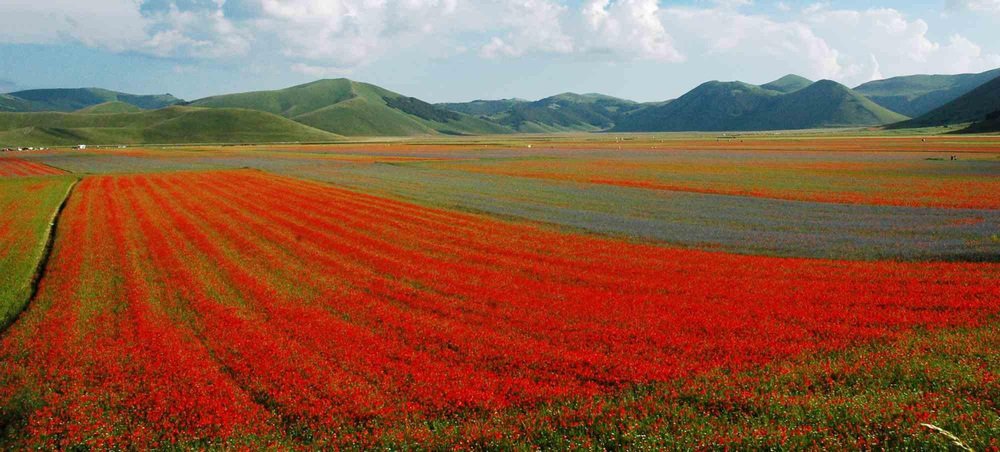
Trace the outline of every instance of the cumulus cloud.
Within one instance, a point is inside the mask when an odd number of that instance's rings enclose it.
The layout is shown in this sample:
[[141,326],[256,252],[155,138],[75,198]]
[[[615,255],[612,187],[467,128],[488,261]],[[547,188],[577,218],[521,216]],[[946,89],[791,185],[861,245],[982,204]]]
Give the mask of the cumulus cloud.
[[662,15],[664,22],[676,35],[684,38],[680,44],[690,52],[716,59],[722,59],[734,65],[752,67],[762,64],[779,64],[787,67],[789,72],[795,71],[811,77],[822,78],[836,77],[842,70],[839,51],[831,46],[807,25],[798,21],[779,22],[763,15],[745,14],[727,7],[706,9],[692,8],[673,8],[665,10]]
[[676,62],[684,61],[684,56],[674,45],[672,37],[668,34],[659,16],[660,9],[656,0],[618,0],[613,3],[609,0],[591,0],[583,6],[582,14],[587,30],[585,41],[587,49],[635,56],[640,58]]
[[975,11],[1000,13],[1000,0],[948,0],[946,4],[947,8],[951,10],[958,10]]
[[[1000,57],[958,33],[933,40],[928,22],[891,8],[837,9],[824,2],[794,9],[784,2],[771,3],[782,12],[780,18],[759,12],[768,10],[749,0],[705,0],[690,6],[670,6],[662,0],[585,0],[581,3],[564,0],[94,0],[84,3],[77,0],[5,0],[0,7],[5,24],[0,30],[0,43],[78,43],[115,52],[140,52],[157,56],[196,59],[234,59],[264,55],[285,61],[294,72],[314,76],[338,75],[404,52],[430,59],[472,51],[487,59],[521,58],[530,55],[557,55],[570,59],[578,55],[609,60],[640,60],[701,65],[709,69],[722,63],[760,70],[796,72],[814,78],[831,78],[854,84],[876,77],[923,72],[962,72],[983,70],[1000,65]],[[1000,11],[1000,0],[948,0],[947,7],[954,10]]]
[[350,69],[332,66],[319,66],[300,63],[296,63],[291,66],[291,70],[294,72],[317,78],[341,77],[349,75],[352,71]]
[[573,39],[563,31],[564,15],[570,8],[548,0],[504,0],[496,18],[498,24],[501,28],[507,30],[502,37],[494,36],[480,50],[480,56],[494,58],[501,56],[520,56],[526,53],[535,52],[564,54],[573,52],[575,47]]
[[237,26],[225,16],[223,9],[224,1],[218,0],[209,8],[201,8],[197,10],[182,10],[175,4],[170,4],[166,11],[152,13],[145,16],[149,36],[140,48],[159,56],[183,55],[199,58],[220,58],[246,55],[251,50],[252,33]]
[[225,17],[222,11],[224,0],[213,1],[192,10],[181,10],[174,2],[161,9],[143,12],[144,2],[133,0],[99,0],[84,2],[76,0],[7,0],[0,7],[5,22],[0,29],[0,42],[13,43],[53,44],[75,41],[90,47],[104,49],[114,52],[136,51],[161,56],[183,56],[211,58],[245,55],[250,49],[251,34],[238,28]]
[[982,48],[959,34],[953,34],[945,41],[934,41],[928,34],[930,28],[927,22],[918,18],[912,19],[896,9],[880,8],[861,11],[845,10],[833,10],[822,8],[807,15],[802,19],[832,47],[843,50],[840,56],[841,71],[835,76],[848,81],[864,81],[873,71],[873,61],[878,60],[880,72],[890,76],[924,72],[943,73],[972,72],[986,70],[996,66],[1000,60],[1000,56],[983,52]]
[[0,14],[3,18],[3,23],[0,27],[0,42],[15,43],[38,43],[49,44],[72,40],[94,47],[105,48],[115,52],[129,50],[142,44],[146,37],[145,29],[146,19],[139,13],[139,4],[130,0],[99,0],[87,3],[76,0],[5,0],[0,6]]
[[795,72],[813,78],[830,78],[852,85],[883,77],[919,73],[950,73],[983,71],[1000,65],[1000,56],[986,52],[977,44],[958,34],[953,34],[943,41],[933,40],[929,35],[930,26],[925,20],[909,17],[896,9],[878,8],[863,10],[834,9],[821,3],[808,6],[785,20],[777,20],[767,15],[747,13],[725,4],[712,8],[680,7],[665,9],[661,14],[665,28],[678,38],[677,46],[690,54],[703,55],[742,67],[759,68],[763,64],[769,64],[788,72]]

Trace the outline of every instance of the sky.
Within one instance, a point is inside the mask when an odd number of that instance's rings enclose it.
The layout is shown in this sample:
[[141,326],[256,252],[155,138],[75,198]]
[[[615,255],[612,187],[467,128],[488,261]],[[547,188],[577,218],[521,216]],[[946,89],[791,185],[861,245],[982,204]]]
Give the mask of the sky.
[[563,92],[597,92],[640,101],[658,101],[674,98],[708,80],[737,80],[761,84],[792,72],[813,79],[832,79],[852,87],[871,80],[909,74],[982,72],[1000,65],[1000,0],[869,1],[673,0],[2,0],[0,6],[0,93],[32,88],[99,87],[139,94],[169,93],[190,100],[216,94],[282,88],[319,79],[347,77],[433,102],[510,98],[536,99]]

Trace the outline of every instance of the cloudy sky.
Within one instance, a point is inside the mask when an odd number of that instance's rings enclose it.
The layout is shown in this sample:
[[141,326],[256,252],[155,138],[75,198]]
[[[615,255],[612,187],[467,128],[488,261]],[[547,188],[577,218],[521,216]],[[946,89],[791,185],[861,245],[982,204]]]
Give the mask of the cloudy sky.
[[759,0],[108,0],[2,0],[0,12],[0,92],[26,88],[95,86],[136,93],[170,93],[188,99],[229,92],[280,88],[321,78],[346,77],[375,84],[430,101],[459,101],[480,98],[538,98],[565,91],[598,92],[644,101],[672,99],[706,80],[740,80],[760,84],[790,72],[814,79],[830,78],[852,86],[874,79],[906,74],[978,72],[1000,66],[1000,0],[866,1],[806,2]]

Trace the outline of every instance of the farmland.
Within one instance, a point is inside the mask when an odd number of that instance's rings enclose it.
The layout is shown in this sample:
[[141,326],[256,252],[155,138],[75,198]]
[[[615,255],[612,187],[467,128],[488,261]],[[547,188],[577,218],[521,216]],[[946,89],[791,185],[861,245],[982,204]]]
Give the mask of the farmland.
[[[62,177],[48,178],[0,176],[0,222],[0,308],[0,325],[7,326],[27,303],[31,290],[31,283],[48,237],[50,225],[58,207],[66,196],[72,182],[71,178]],[[21,161],[10,165],[11,159],[0,159],[0,174],[4,174],[2,168],[14,168],[6,174],[24,174],[30,171],[44,172],[51,170],[44,167],[40,170],[33,164],[23,165]]]
[[[998,448],[997,317],[1000,306],[1000,142],[995,139],[846,138],[750,139],[741,142],[636,135],[625,142],[574,137],[288,146],[148,148],[27,153],[16,160],[63,175],[0,173],[0,205],[12,207],[0,230],[39,250],[49,221],[76,176],[81,178],[66,201],[36,295],[0,340],[0,445],[7,448],[334,447],[640,448],[754,447],[941,447],[947,441],[921,423],[944,427],[978,449]],[[28,281],[34,257],[17,252],[25,263],[0,261],[12,281]]]
[[55,168],[42,164],[12,157],[0,158],[0,177],[24,177],[48,175],[63,174],[63,172]]

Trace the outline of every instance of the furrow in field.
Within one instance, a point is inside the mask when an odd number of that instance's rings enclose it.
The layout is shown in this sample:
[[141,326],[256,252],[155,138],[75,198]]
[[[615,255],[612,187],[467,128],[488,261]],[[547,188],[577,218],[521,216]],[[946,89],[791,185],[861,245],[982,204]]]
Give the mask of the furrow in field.
[[66,174],[63,171],[47,165],[18,158],[10,157],[4,157],[0,159],[0,177],[21,177],[38,176]]
[[999,269],[996,264],[855,262],[734,255],[634,244],[433,209],[254,171],[87,177],[68,204],[49,266],[35,301],[0,346],[3,419],[13,427],[17,445],[117,447],[131,445],[266,444],[270,441],[370,445],[383,426],[530,407],[550,401],[604,394],[635,384],[666,382],[711,372],[738,372],[786,359],[902,337],[914,330],[976,325],[997,311]]

